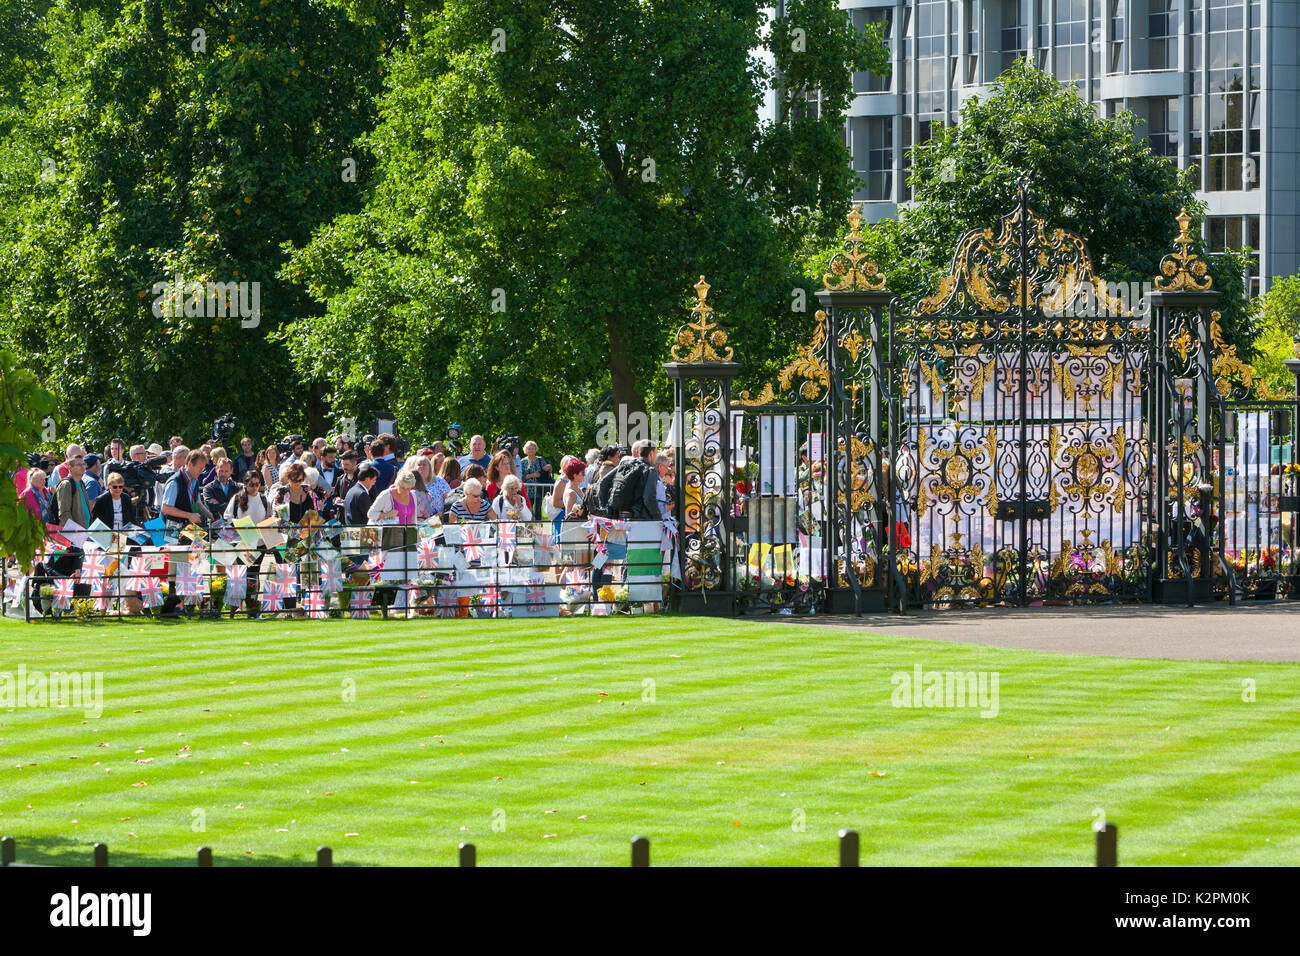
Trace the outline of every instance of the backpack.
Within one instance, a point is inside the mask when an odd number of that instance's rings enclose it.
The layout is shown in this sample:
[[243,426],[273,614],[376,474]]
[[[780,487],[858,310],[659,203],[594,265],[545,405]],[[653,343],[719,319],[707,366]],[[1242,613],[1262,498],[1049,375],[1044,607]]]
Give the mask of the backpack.
[[627,463],[621,463],[615,471],[608,500],[608,516],[617,517],[623,512],[630,512],[639,498],[644,492],[645,477],[649,469],[648,463],[639,458]]
[[592,480],[588,485],[583,497],[583,507],[584,513],[588,516],[596,515],[605,516],[605,510],[600,502],[599,487],[599,482]]
[[53,527],[60,524],[57,485],[51,492],[44,520],[47,525]]

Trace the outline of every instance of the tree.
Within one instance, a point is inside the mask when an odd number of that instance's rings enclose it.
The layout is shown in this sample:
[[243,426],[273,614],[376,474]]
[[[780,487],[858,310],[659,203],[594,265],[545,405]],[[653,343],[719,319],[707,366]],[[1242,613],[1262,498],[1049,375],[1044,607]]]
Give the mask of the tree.
[[13,474],[19,469],[27,466],[26,452],[38,446],[41,430],[40,419],[51,411],[54,405],[53,396],[39,386],[35,374],[20,365],[17,356],[9,348],[0,348],[0,559],[13,555],[21,567],[28,568],[44,534],[44,525],[18,499]]
[[[291,330],[299,368],[341,368],[330,402],[365,415],[388,403],[408,431],[434,434],[452,420],[576,442],[576,427],[606,389],[615,404],[640,409],[659,372],[668,335],[686,316],[687,292],[702,272],[715,287],[732,323],[733,344],[762,359],[790,333],[772,330],[800,279],[796,252],[809,236],[837,232],[854,186],[842,132],[852,69],[889,69],[880,35],[859,33],[833,0],[793,0],[786,21],[765,32],[761,5],[753,0],[669,0],[655,4],[618,0],[453,0],[413,27],[412,43],[395,57],[386,84],[379,126],[364,144],[377,158],[374,187],[362,213],[338,217],[295,254],[283,272],[324,304],[323,314]],[[766,47],[783,78],[778,102],[786,123],[760,124],[762,91],[773,75],[752,53]],[[818,115],[793,108],[814,88],[821,94]]]
[[[883,220],[866,230],[871,256],[886,273],[888,287],[909,300],[930,293],[948,270],[959,239],[971,229],[990,227],[1015,207],[1017,185],[1026,176],[1031,183],[1033,208],[1051,224],[1078,233],[1086,240],[1096,273],[1113,282],[1152,282],[1179,229],[1174,218],[1184,206],[1199,222],[1205,206],[1195,198],[1196,175],[1153,153],[1147,143],[1134,136],[1135,118],[1128,111],[1104,119],[1070,87],[1021,60],[1002,74],[992,95],[964,100],[959,124],[937,130],[934,138],[910,150],[912,200],[895,219]],[[1215,289],[1222,291],[1224,337],[1241,347],[1249,345],[1250,333],[1242,281],[1245,259],[1235,255],[1209,259]],[[824,250],[814,263],[814,271],[831,253]]]
[[1300,338],[1300,275],[1275,279],[1266,294],[1253,300],[1252,307],[1259,335],[1255,342],[1256,356],[1253,363],[1255,369],[1271,389],[1290,391],[1296,388],[1295,374],[1283,364],[1288,360],[1300,358],[1296,340]]
[[[235,411],[253,436],[324,422],[320,397],[331,370],[316,368],[299,381],[277,330],[314,306],[299,288],[278,278],[286,242],[305,242],[315,226],[359,205],[361,184],[344,176],[352,160],[364,175],[368,160],[352,144],[372,124],[382,59],[400,31],[400,10],[361,23],[323,0],[217,4],[188,0],[60,0],[39,23],[42,68],[27,71],[20,104],[5,110],[0,145],[0,331],[21,349],[39,378],[59,394],[59,429],[88,439],[123,432],[158,437],[176,431],[193,433],[225,411]],[[169,311],[157,284],[184,278],[180,307]],[[241,308],[224,300],[231,284],[245,283]]]

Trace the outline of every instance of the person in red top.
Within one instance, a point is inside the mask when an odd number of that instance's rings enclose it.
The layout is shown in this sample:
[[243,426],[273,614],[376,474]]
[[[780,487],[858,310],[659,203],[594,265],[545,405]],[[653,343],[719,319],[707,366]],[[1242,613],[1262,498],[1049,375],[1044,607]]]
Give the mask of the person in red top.
[[69,444],[66,449],[65,458],[64,462],[58,465],[56,469],[56,473],[59,481],[68,477],[71,463],[74,459],[80,460],[84,460],[85,452],[81,446],[76,444]]

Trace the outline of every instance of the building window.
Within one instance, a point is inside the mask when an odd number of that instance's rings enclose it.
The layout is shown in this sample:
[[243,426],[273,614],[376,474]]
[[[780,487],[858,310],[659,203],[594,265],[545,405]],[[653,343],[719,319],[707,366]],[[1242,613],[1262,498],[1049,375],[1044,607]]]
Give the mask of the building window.
[[943,112],[946,92],[949,87],[945,59],[945,45],[947,32],[946,17],[947,4],[942,0],[918,0],[916,12],[916,44],[917,84],[916,107],[918,114]]
[[1253,296],[1259,294],[1260,286],[1259,253],[1260,231],[1259,215],[1206,217],[1206,246],[1209,253],[1222,253],[1228,251],[1250,250],[1249,261],[1245,278],[1248,291]]
[[867,130],[867,199],[875,201],[892,201],[893,141],[893,117],[868,117]]
[[1153,97],[1146,100],[1148,114],[1147,125],[1147,137],[1153,151],[1158,155],[1178,159],[1179,113],[1180,99],[1176,97]]
[[1083,0],[1057,0],[1054,33],[1056,44],[1054,70],[1056,78],[1065,84],[1085,80],[1089,47],[1088,24],[1088,4]]
[[[864,30],[875,24],[881,24],[884,37],[892,53],[896,48],[892,31],[893,21],[893,8],[875,8],[873,9],[856,9],[851,12],[854,25],[858,30]],[[877,74],[873,71],[868,70],[855,73],[853,77],[853,88],[855,93],[892,92],[892,73],[884,76]]]
[[1178,69],[1178,52],[1180,0],[1149,0],[1148,13],[1148,69],[1155,70]]
[[1208,0],[1208,67],[1207,128],[1209,135],[1205,189],[1211,192],[1243,189],[1244,134],[1246,119],[1244,109],[1246,70],[1245,66],[1244,5],[1240,0]]
[[1028,0],[1001,0],[1000,61],[1001,71],[1012,68],[1015,61],[1024,57],[1028,49]]
[[1123,73],[1127,66],[1125,53],[1126,49],[1125,41],[1126,35],[1125,19],[1126,5],[1125,0],[1109,0],[1110,38],[1108,68],[1108,73]]

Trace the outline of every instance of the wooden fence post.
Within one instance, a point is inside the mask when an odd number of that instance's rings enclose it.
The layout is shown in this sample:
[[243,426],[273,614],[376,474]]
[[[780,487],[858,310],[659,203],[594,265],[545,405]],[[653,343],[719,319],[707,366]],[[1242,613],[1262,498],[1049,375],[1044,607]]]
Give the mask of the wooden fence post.
[[649,867],[650,863],[650,842],[648,838],[642,836],[638,836],[633,838],[631,846],[632,850],[631,865],[634,867]]
[[95,843],[93,849],[93,867],[108,867],[108,849],[105,843]]
[[326,846],[319,846],[317,852],[316,863],[317,867],[332,867],[332,851],[330,847]]
[[5,836],[0,841],[0,865],[8,865],[14,863],[16,859],[16,852],[15,841],[12,836]]
[[1096,831],[1096,867],[1114,867],[1118,865],[1117,850],[1117,826],[1112,823],[1106,823],[1104,827]]
[[859,858],[860,844],[859,835],[855,830],[849,829],[839,830],[839,867],[860,867]]
[[458,864],[461,867],[476,867],[476,849],[474,844],[470,843],[459,843]]
[[197,853],[197,867],[212,867],[212,852],[211,847],[200,847]]

